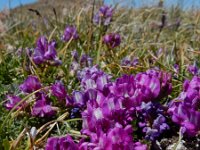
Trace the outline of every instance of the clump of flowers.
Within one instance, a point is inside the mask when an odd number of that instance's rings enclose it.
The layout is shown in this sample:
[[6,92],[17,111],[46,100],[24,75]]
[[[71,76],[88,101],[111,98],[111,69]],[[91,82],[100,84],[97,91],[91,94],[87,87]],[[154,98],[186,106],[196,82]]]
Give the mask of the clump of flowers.
[[[17,96],[11,95],[7,95],[7,100],[8,100],[5,104],[6,109],[10,110],[14,108],[16,104],[17,105],[21,100],[21,98]],[[17,110],[23,107],[23,105],[24,107],[26,103],[24,101],[23,103],[17,106],[16,105],[16,110]]]
[[105,6],[100,7],[99,11],[94,15],[93,22],[98,25],[102,25],[107,26],[111,23],[113,14],[113,8],[112,8],[108,6],[104,5]]
[[[136,118],[136,113],[141,106],[142,102],[150,102],[150,101],[154,102],[158,98],[168,93],[169,94],[171,90],[171,86],[170,79],[164,72],[160,73],[161,72],[153,70],[149,70],[146,72],[137,74],[135,77],[130,75],[131,76],[125,75],[117,79],[114,83],[109,82],[103,86],[103,89],[106,89],[106,92],[99,90],[98,86],[90,87],[97,90],[96,98],[91,99],[87,103],[87,109],[82,113],[83,123],[83,128],[82,132],[89,135],[96,133],[98,128],[102,128],[103,131],[106,132],[113,126],[112,124],[116,122],[120,123],[123,127],[129,124]],[[154,128],[160,123],[163,128],[164,128],[165,124],[167,130],[168,126],[164,122],[166,121],[160,116],[155,116]],[[162,133],[164,129],[160,129],[157,131]],[[91,85],[95,85],[95,82]],[[162,124],[160,120],[163,120]],[[164,89],[166,91],[163,93]]]
[[63,41],[68,42],[70,40],[77,40],[79,37],[77,30],[75,26],[66,26],[64,33],[61,38]]
[[46,145],[45,150],[79,150],[79,147],[78,146],[73,140],[70,136],[65,136],[67,137],[52,137],[47,140],[47,144]]
[[116,123],[113,128],[112,128],[106,133],[105,133],[102,131],[97,132],[96,136],[95,134],[94,134],[91,140],[91,142],[84,142],[80,147],[80,148],[91,149],[108,149],[134,150],[147,150],[147,146],[142,144],[139,142],[134,143],[132,139],[132,132],[133,134],[132,127],[129,125],[128,125],[124,127],[121,124],[117,123]]
[[114,48],[120,45],[121,41],[121,38],[119,34],[115,33],[111,33],[106,35],[103,37],[103,42],[110,48]]
[[181,92],[179,96],[170,102],[168,111],[169,113],[172,117],[172,121],[180,125],[182,129],[181,128],[182,133],[185,133],[190,136],[195,136],[198,132],[200,129],[199,123],[198,123],[200,120],[200,113],[198,109],[199,109],[200,103],[199,90],[200,92],[200,78],[196,76],[194,76],[191,81],[187,80],[186,79],[183,85],[183,92]]
[[[125,75],[117,79],[113,82],[111,81],[111,77],[102,71],[97,66],[85,68],[77,73],[81,84],[82,91],[74,91],[71,97],[68,97],[68,104],[77,108],[72,111],[72,117],[74,113],[82,111],[82,115],[83,123],[81,133],[89,137],[89,141],[83,140],[76,145],[80,149],[127,149],[146,150],[147,146],[137,142],[135,143],[132,139],[133,130],[131,125],[133,120],[137,119],[138,115],[143,118],[139,124],[145,134],[146,139],[150,140],[154,140],[159,137],[160,134],[169,129],[169,127],[164,116],[164,110],[161,105],[157,106],[155,105],[157,99],[162,97],[171,92],[171,75],[158,70],[152,69],[142,73],[139,73],[135,76],[129,75]],[[81,110],[80,108],[84,108],[86,110]],[[67,142],[71,143],[71,139]]]
[[[48,139],[46,147],[47,150],[52,147],[61,148],[86,149],[114,149],[118,148],[123,149],[142,149],[146,150],[147,146],[133,140],[132,134],[133,136],[132,122],[139,118],[140,122],[138,123],[145,136],[146,139],[154,141],[163,133],[170,128],[166,121],[164,108],[159,103],[157,106],[157,100],[171,93],[171,75],[157,69],[151,69],[135,75],[124,75],[118,78],[114,81],[112,81],[112,77],[101,70],[96,66],[91,67],[86,67],[76,73],[80,83],[81,91],[74,90],[70,96],[67,93],[67,91],[64,85],[61,81],[56,81],[50,88],[51,93],[61,102],[66,101],[66,106],[71,108],[70,118],[82,117],[82,127],[81,134],[88,136],[89,140],[84,138],[77,143],[68,135],[64,137],[55,137]],[[52,106],[46,89],[41,91],[34,95],[35,102],[31,108],[31,114],[36,117],[52,117],[56,112],[55,108]],[[20,85],[20,89],[26,94],[29,94],[42,88],[42,85],[36,76],[30,76]],[[78,60],[76,52],[74,53],[74,60]],[[18,97],[13,97],[16,102],[20,101]],[[22,106],[20,105],[16,108],[18,109]],[[12,108],[7,105],[7,108]]]
[[37,99],[32,109],[32,114],[33,116],[44,117],[50,117],[54,115],[55,115],[56,112],[55,111],[52,107],[47,100],[46,96],[43,94],[41,94],[40,98]]
[[138,142],[134,143],[132,140],[132,127],[130,126],[126,126],[124,129],[120,124],[116,123],[113,129],[111,129],[108,133],[104,133],[101,131],[98,132],[98,134],[94,134],[92,139],[88,142],[83,140],[78,143],[75,143],[72,138],[68,135],[64,137],[52,137],[47,140],[46,149],[45,147],[46,150],[63,149],[83,150],[104,149],[108,150],[112,149],[127,150],[147,150],[147,146]]
[[[151,76],[152,78],[152,76],[157,77],[160,81],[160,85],[161,87],[160,92],[158,96],[159,99],[164,97],[168,95],[172,92],[172,85],[171,80],[172,82],[172,77],[171,73],[166,72],[162,71],[159,71],[159,69],[149,69],[148,71],[147,69],[147,74]],[[154,85],[152,84],[151,84],[152,86]]]
[[[37,77],[38,76],[35,76],[31,75],[27,77],[23,83],[19,86],[21,91],[25,94],[30,94],[38,90],[31,98],[35,101],[32,107],[31,108],[31,113],[33,116],[42,117],[52,117],[56,112],[55,108],[52,107],[49,100],[48,101],[48,97],[45,92],[47,91],[43,90],[45,91],[42,91],[42,85]],[[21,98],[17,96],[13,96],[9,95],[7,97],[8,101],[9,102],[5,103],[5,107],[9,110],[10,110],[21,101]],[[18,106],[15,108],[18,109],[30,105],[30,102],[25,102],[27,101],[23,102]],[[57,90],[56,92],[58,92]]]
[[69,95],[66,99],[66,105],[69,106],[78,107],[82,107],[86,105],[87,98],[85,97],[85,93],[84,93],[80,91],[73,91],[71,98]]
[[77,73],[77,78],[80,80],[82,91],[73,91],[72,95],[71,97],[67,97],[67,105],[69,106],[73,105],[74,106],[86,106],[87,101],[95,99],[97,94],[97,90],[103,91],[106,92],[107,90],[108,89],[103,87],[108,84],[110,82],[111,76],[110,76],[106,74],[96,66],[92,66],[94,67],[86,67],[81,70],[80,69]]
[[101,70],[97,67],[99,66],[95,66],[91,67],[86,67],[82,70],[78,72],[78,78],[81,82],[81,87],[85,90],[96,88],[102,91],[105,85],[108,84],[111,80],[111,76],[105,73]]
[[155,102],[151,102],[145,103],[143,102],[139,110],[138,111],[138,116],[139,124],[138,122],[139,127],[145,135],[145,139],[153,141],[156,140],[159,136],[170,128],[166,121],[166,118],[164,117],[166,113],[166,108],[165,108],[161,105],[160,104]]
[[31,56],[33,61],[36,65],[40,65],[41,64],[46,63],[54,65],[60,65],[61,63],[61,62],[57,56],[57,53],[55,47],[56,46],[56,42],[53,40],[49,42],[48,41],[46,38],[47,37],[42,36],[37,40],[36,47],[34,50],[33,54]]
[[51,86],[51,90],[53,95],[56,97],[58,97],[56,98],[60,101],[65,100],[67,96],[67,92],[65,87],[63,83],[59,81],[56,82],[56,83]]
[[40,83],[38,78],[35,76],[30,75],[30,76],[27,77],[27,78],[19,87],[22,92],[30,94],[31,93],[41,88],[42,87],[41,83]]

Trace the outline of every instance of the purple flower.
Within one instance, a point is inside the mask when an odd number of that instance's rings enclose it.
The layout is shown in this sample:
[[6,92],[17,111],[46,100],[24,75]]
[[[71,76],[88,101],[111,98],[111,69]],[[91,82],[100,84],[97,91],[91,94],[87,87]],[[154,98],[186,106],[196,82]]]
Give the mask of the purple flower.
[[137,91],[135,83],[134,76],[130,75],[123,75],[123,76],[119,78],[110,86],[109,87],[111,93],[117,97],[121,97],[122,98],[121,100],[123,104],[126,108],[130,108],[134,106],[137,106],[141,104],[141,98],[142,98],[139,93],[141,93],[140,92],[139,88]]
[[35,50],[34,51],[33,55],[32,57],[35,64],[40,64],[44,62],[45,61],[44,59],[44,55],[48,48],[48,43],[47,39],[43,36],[41,36],[37,41]]
[[188,68],[188,72],[192,74],[193,75],[197,75],[198,73],[198,68],[195,64],[193,65],[189,65]]
[[151,96],[151,93],[149,89],[144,87],[145,86],[136,88],[136,84],[134,76],[125,75],[120,78],[117,79],[115,83],[113,83],[113,85],[109,87],[110,91],[115,95],[119,97],[123,97],[122,101],[124,106],[127,108],[135,107],[140,105],[142,101],[146,101],[148,97],[149,100]]
[[155,140],[164,132],[169,129],[169,127],[166,121],[166,118],[162,115],[164,115],[165,109],[163,106],[158,103],[153,102],[155,103],[150,102],[146,103],[143,102],[139,109],[138,110],[138,115],[137,119],[139,120],[139,127],[145,135],[145,138],[148,140],[154,141]]
[[159,79],[160,81],[160,85],[161,83],[160,87],[161,88],[160,90],[160,94],[159,92],[158,98],[161,98],[170,94],[172,90],[172,85],[171,81],[172,79],[171,74],[167,72],[161,71],[158,69],[150,69],[146,71],[148,75],[153,76]]
[[198,132],[200,129],[200,127],[198,123],[200,120],[200,111],[199,113],[200,99],[199,93],[200,91],[200,78],[196,76],[195,75],[191,81],[187,80],[184,82],[183,87],[183,92],[180,93],[180,95],[169,103],[169,107],[168,112],[172,117],[172,121],[180,125],[182,129],[183,132],[190,136],[195,136]]
[[148,149],[147,145],[143,144],[139,143],[141,142],[138,142],[134,143],[134,149],[132,150],[147,150]]
[[34,63],[38,65],[44,63],[45,61],[44,57],[44,53],[41,53],[43,52],[39,50],[41,49],[35,48],[34,53],[32,58],[34,62]]
[[110,48],[114,48],[120,45],[121,41],[121,38],[119,34],[115,33],[111,33],[106,35],[103,37],[103,42]]
[[120,96],[120,98],[124,98],[122,100],[123,105],[128,108],[140,106],[142,102],[156,101],[159,98],[163,97],[163,95],[168,95],[171,91],[171,76],[166,73],[159,71],[151,70],[146,71],[148,72],[138,73],[135,77],[133,76],[125,75],[119,78],[113,83],[109,86],[109,88],[110,92],[114,94],[116,96]]
[[[101,136],[99,139],[98,147],[101,149],[124,149],[129,150],[133,149],[133,145],[132,134],[132,127],[129,125],[124,128],[120,124],[116,123],[114,128],[109,131],[106,136],[104,134],[102,138]],[[104,144],[101,143],[101,137],[103,141]]]
[[[76,144],[80,150],[105,149],[105,150],[116,149],[124,149],[137,150],[141,149],[146,150],[147,146],[142,144],[139,142],[134,143],[133,138],[132,123],[134,119],[139,119],[139,127],[144,133],[146,138],[153,141],[157,139],[160,135],[169,129],[166,119],[164,116],[167,109],[155,101],[163,96],[164,90],[169,91],[171,83],[171,76],[165,72],[154,69],[135,75],[124,75],[114,81],[111,81],[111,77],[96,66],[93,67],[85,68],[77,73],[81,84],[81,91],[74,91],[71,97],[66,96],[66,102],[68,106],[73,106],[70,113],[71,118],[74,118],[81,113],[82,117],[82,128],[81,133],[89,137],[90,138]],[[184,125],[183,132],[185,128],[189,128],[193,129],[192,125],[184,121]],[[73,146],[73,141],[68,140]],[[59,142],[55,140],[57,144]]]
[[59,101],[60,100],[61,101],[65,99],[67,94],[66,89],[62,82],[58,81],[56,83],[51,86],[51,90],[53,95],[57,97]]
[[60,144],[59,141],[59,137],[50,137],[49,139],[48,137],[47,143],[45,147],[45,150],[57,150],[61,148],[59,148]]
[[41,36],[40,39],[39,37],[36,43],[36,47],[40,50],[41,54],[44,54],[45,52],[48,48],[48,41],[45,36]]
[[99,11],[95,14],[93,20],[94,24],[101,25],[101,24],[105,26],[109,25],[112,19],[113,13],[113,9],[111,7],[107,6],[103,5],[105,6],[100,7]]
[[73,97],[72,95],[73,99],[73,102],[75,105],[82,106],[86,103],[86,101],[83,93],[79,91],[75,91],[72,93]]
[[55,49],[56,42],[54,41],[50,41],[52,42],[48,43],[48,47],[46,52],[44,54],[44,58],[47,60],[52,60],[56,58],[57,57],[57,53]]
[[147,88],[150,92],[149,96],[153,97],[151,98],[155,98],[159,95],[161,87],[159,79],[155,76],[151,76],[147,74],[143,73],[138,73],[140,74],[137,74],[135,78],[136,78],[138,88],[139,87],[143,87]]
[[41,88],[42,87],[40,81],[39,83],[39,78],[38,80],[37,76],[35,76],[29,75],[25,81],[19,86],[20,90],[24,92],[25,93],[31,93]]
[[199,123],[198,123],[200,120],[200,112],[193,109],[189,108],[185,106],[181,103],[180,103],[176,105],[178,106],[173,106],[171,105],[170,109],[168,111],[172,116],[172,121],[178,124],[182,127],[182,132],[183,132],[190,136],[194,136],[199,133],[198,132],[200,129]]
[[84,90],[93,89],[97,89],[102,91],[106,90],[106,87],[109,83],[111,78],[112,77],[106,74],[96,66],[95,66],[88,68],[84,68],[83,70],[78,72],[78,77],[81,81],[81,85]]
[[[104,95],[102,92],[98,91],[97,93],[89,94],[92,96],[86,96],[91,98],[87,98],[88,100],[87,105],[87,109],[82,113],[83,123],[83,128],[82,133],[89,135],[91,135],[91,132],[97,132],[98,128],[103,128],[105,132],[109,130],[113,126],[115,122],[118,122],[123,124],[127,124],[126,118],[127,120],[129,114],[126,114],[125,111],[127,111],[123,108],[122,104],[122,100],[119,98],[118,98],[111,94],[106,97]],[[91,89],[87,91],[94,91],[94,89]]]
[[64,33],[61,39],[64,41],[68,42],[70,39],[75,40],[76,40],[80,37],[79,36],[77,32],[77,30],[75,26],[66,26]]
[[178,74],[180,69],[179,65],[178,64],[174,64],[174,67],[173,65],[175,73]]
[[67,136],[63,137],[54,137],[48,138],[47,143],[45,147],[45,150],[79,150],[78,146],[68,134]]
[[32,60],[33,58],[34,63],[38,65],[48,61],[50,61],[50,65],[52,60],[54,63],[52,64],[56,65],[60,65],[61,63],[62,62],[58,59],[56,49],[55,50],[56,42],[54,40],[49,42],[48,41],[46,38],[47,37],[42,36],[37,40],[36,47],[32,56]]
[[122,59],[121,64],[123,66],[131,66],[131,61],[130,57],[126,57]]
[[82,113],[83,123],[83,131],[81,131],[85,134],[90,135],[92,131],[93,132],[97,132],[98,127],[99,128],[103,128],[102,127],[107,131],[110,127],[110,121],[105,118],[103,112],[102,108],[98,107],[99,108],[95,108],[92,103],[87,103],[87,109]]
[[82,54],[81,58],[80,59],[80,64],[83,66],[89,66],[89,68],[92,64],[93,59],[87,55],[86,54]]
[[80,149],[82,149],[84,147],[86,149],[91,149],[113,150],[111,149],[120,150],[139,150],[139,148],[143,148],[140,150],[147,150],[147,146],[143,145],[140,143],[139,142],[135,143],[133,142],[132,137],[132,129],[131,125],[128,125],[124,127],[120,124],[119,123],[115,123],[114,127],[110,129],[107,133],[104,133],[100,128],[96,135],[95,132],[91,137],[91,141],[89,142],[84,142],[80,145]]
[[[17,96],[7,95],[7,98],[8,100],[5,104],[6,109],[10,110],[21,101],[21,98]],[[22,107],[26,104],[24,101],[23,103],[16,107],[16,110],[20,109]]]
[[48,103],[44,94],[42,94],[40,99],[37,100],[34,105],[32,109],[32,115],[35,116],[43,117],[47,116],[45,117],[50,117],[54,115],[55,113],[55,112],[50,104]]
[[[135,76],[129,75],[125,75],[112,82],[111,77],[96,66],[92,67],[86,68],[79,72],[78,76],[81,83],[81,91],[74,91],[71,97],[67,96],[66,99],[67,106],[74,106],[75,108],[71,110],[71,117],[73,118],[82,111],[82,119],[83,121],[81,133],[90,137],[90,139],[78,144],[80,149],[140,149],[146,149],[147,147],[138,142],[136,143],[133,142],[131,122],[139,115],[143,117],[140,125],[145,131],[145,136],[149,136],[153,140],[169,128],[163,115],[163,108],[157,106],[152,104],[160,95],[161,91],[164,89],[168,90],[170,83],[170,76],[162,71],[152,69],[142,73],[140,73]],[[141,104],[148,101],[149,103],[144,106]],[[152,107],[156,107],[155,111]],[[147,125],[150,121],[151,125]]]
[[86,80],[92,77],[92,78],[96,78],[96,76],[99,76],[97,75],[103,72],[97,67],[99,66],[94,66],[92,67],[86,67],[79,71],[77,75],[77,76],[79,80],[84,82]]
[[66,105],[69,106],[74,106],[81,107],[85,105],[86,104],[86,100],[87,100],[85,97],[84,93],[80,91],[73,91],[72,96],[71,97],[67,96],[66,99]]

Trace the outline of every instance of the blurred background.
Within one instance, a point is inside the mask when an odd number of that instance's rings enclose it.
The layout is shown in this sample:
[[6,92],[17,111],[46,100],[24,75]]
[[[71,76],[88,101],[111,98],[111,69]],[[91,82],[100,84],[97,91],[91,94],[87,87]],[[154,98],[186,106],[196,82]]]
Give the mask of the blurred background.
[[[161,0],[104,0],[104,3],[110,5],[116,4],[118,3],[123,6],[136,7],[136,8],[141,7],[148,5],[155,5]],[[194,8],[199,8],[200,6],[200,0],[163,0],[164,4],[164,6],[169,7],[173,5],[178,5],[185,9]],[[40,1],[46,1],[44,0],[1,0],[0,3],[0,10],[12,8],[14,8],[22,5],[34,3]],[[67,2],[69,0],[62,0],[63,2]],[[55,0],[48,0],[48,2],[51,1],[57,1]],[[85,0],[81,0],[83,1]]]

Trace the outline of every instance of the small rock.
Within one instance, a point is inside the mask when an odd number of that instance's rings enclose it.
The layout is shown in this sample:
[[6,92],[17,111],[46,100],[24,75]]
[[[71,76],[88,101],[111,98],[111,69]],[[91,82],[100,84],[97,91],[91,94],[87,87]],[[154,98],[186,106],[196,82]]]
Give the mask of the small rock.
[[[177,144],[179,145],[176,145],[177,143],[174,143],[170,145],[165,149],[167,150],[175,150],[173,149],[178,150],[187,150],[187,148],[183,145],[184,141],[182,141],[179,143]],[[176,148],[174,147],[176,146]]]

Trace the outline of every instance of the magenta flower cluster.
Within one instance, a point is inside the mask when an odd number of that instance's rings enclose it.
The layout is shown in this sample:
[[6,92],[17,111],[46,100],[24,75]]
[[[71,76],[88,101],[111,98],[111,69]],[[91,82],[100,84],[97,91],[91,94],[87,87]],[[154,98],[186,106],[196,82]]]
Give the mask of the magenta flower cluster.
[[51,86],[51,90],[53,95],[60,101],[65,100],[67,96],[67,92],[65,86],[64,85],[61,81],[57,81],[56,83]]
[[48,150],[79,150],[78,147],[70,136],[65,136],[67,137],[53,137],[49,138],[47,142],[46,147],[45,149]]
[[105,6],[100,7],[99,11],[95,14],[93,20],[94,24],[107,26],[111,23],[113,14],[113,8],[112,8],[108,6],[104,5]]
[[37,65],[39,65],[45,63],[56,65],[60,65],[62,63],[57,56],[57,53],[55,48],[56,44],[57,43],[53,40],[49,42],[48,41],[46,38],[47,37],[42,36],[37,40],[36,47],[34,50],[33,54],[31,55],[33,62]]
[[[146,150],[147,146],[136,141],[133,141],[133,128],[131,125],[133,120],[143,117],[143,119],[139,124],[144,124],[141,127],[145,133],[146,139],[155,140],[161,134],[169,129],[166,119],[163,115],[164,110],[161,106],[154,108],[157,99],[165,96],[171,92],[171,75],[161,71],[152,69],[142,73],[140,73],[135,76],[129,75],[125,75],[117,79],[113,83],[111,76],[98,69],[96,65],[95,67],[86,68],[78,72],[78,77],[81,83],[81,91],[74,91],[71,97],[67,97],[67,105],[86,109],[82,111],[82,117],[83,121],[81,133],[88,136],[90,140],[83,139],[78,143],[74,143],[69,136],[65,136],[67,140],[63,143],[60,137],[50,138],[47,143],[46,148],[48,150],[52,146],[51,143],[57,143],[62,142],[62,145],[66,142],[70,144],[71,147],[84,150],[89,149],[109,149]],[[153,122],[151,126],[148,125],[148,120]],[[160,110],[159,113],[155,115],[155,111]],[[139,116],[136,114],[143,114]],[[151,114],[147,112],[152,112]],[[60,96],[64,94],[60,94]]]
[[[45,93],[47,91],[43,90],[39,91],[42,87],[42,85],[37,77],[35,76],[29,75],[26,80],[19,86],[21,91],[22,91],[24,95],[30,94],[31,93],[36,92],[32,97],[35,101],[32,106],[31,114],[34,116],[41,117],[52,117],[56,112],[53,108],[50,103],[50,101],[48,97]],[[8,101],[5,103],[5,107],[10,110],[11,109],[20,102],[21,102],[22,99],[20,97],[16,96],[14,96],[8,95],[7,97]],[[18,107],[17,105],[16,109],[21,109],[19,108],[24,107],[31,104],[25,102],[22,102]],[[38,92],[35,91],[39,90],[38,91]]]
[[110,48],[114,48],[120,45],[121,41],[121,38],[119,34],[115,33],[111,33],[106,35],[105,35],[103,39],[103,42]]
[[51,116],[55,115],[56,112],[52,107],[49,101],[48,100],[47,96],[43,94],[41,94],[37,99],[32,109],[32,114],[33,116],[44,117],[53,117]]
[[65,102],[67,107],[72,107],[71,116],[73,119],[77,113],[81,113],[82,119],[82,128],[81,133],[89,137],[89,140],[83,138],[78,144],[69,135],[62,137],[53,137],[48,139],[46,147],[47,150],[53,147],[64,147],[76,149],[130,149],[147,149],[147,146],[138,142],[133,140],[133,134],[134,136],[132,121],[137,120],[138,129],[147,140],[155,141],[162,134],[171,129],[167,121],[171,115],[173,121],[181,126],[181,132],[193,137],[199,132],[200,128],[198,124],[200,120],[199,103],[200,78],[195,75],[191,81],[187,80],[184,82],[183,91],[178,97],[170,102],[168,107],[159,103],[159,100],[170,94],[172,90],[171,78],[171,74],[157,69],[151,69],[135,75],[125,75],[112,81],[112,77],[101,70],[96,66],[92,67],[86,67],[76,73],[81,85],[81,91],[72,91],[72,95],[68,95],[66,88],[61,81],[56,81],[49,89],[39,90],[43,87],[38,78],[31,75],[19,86],[24,95],[40,90],[32,97],[36,100],[32,104],[25,102],[20,103],[17,107],[14,106],[22,100],[19,96],[8,95],[7,98],[9,100],[5,103],[5,107],[9,110],[13,108],[18,109],[24,108],[28,105],[31,105],[31,115],[39,117],[51,117],[56,114],[55,108],[51,105],[50,98],[48,94],[49,90],[58,100],[58,102]]
[[173,121],[178,124],[182,127],[182,133],[185,133],[190,136],[195,136],[198,132],[200,129],[200,124],[199,126],[200,118],[200,111],[198,110],[200,105],[200,94],[199,96],[200,88],[200,77],[194,76],[191,81],[187,80],[185,80],[183,87],[183,91],[181,92],[179,96],[170,102],[168,111],[169,113],[172,117],[172,121]]
[[189,70],[187,71],[193,75],[197,75],[198,73],[199,68],[198,68],[196,64],[192,64],[194,65],[189,65],[187,69]]
[[70,25],[66,26],[64,33],[61,38],[63,41],[67,42],[71,40],[77,40],[79,37],[77,30],[75,26],[68,26]]
[[23,108],[23,105],[24,107],[26,103],[24,102],[21,104],[17,106],[18,102],[19,104],[22,99],[20,97],[12,95],[7,95],[6,99],[7,97],[7,102],[5,104],[5,108],[9,110],[14,109],[12,108],[17,107],[15,109],[17,110],[21,108]]
[[35,76],[30,75],[24,82],[25,83],[22,83],[19,87],[22,92],[29,94],[41,88],[42,87],[41,83],[40,83],[38,78]]

